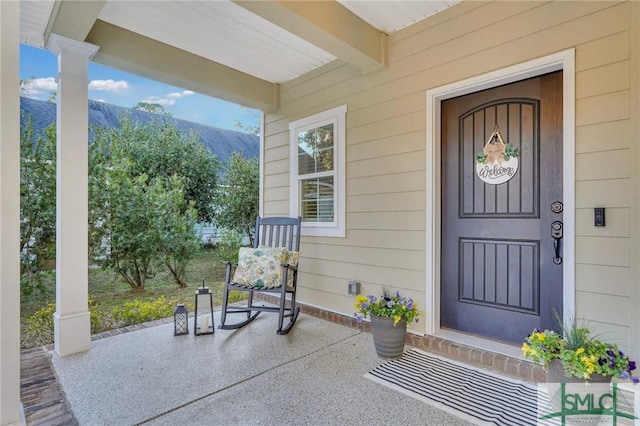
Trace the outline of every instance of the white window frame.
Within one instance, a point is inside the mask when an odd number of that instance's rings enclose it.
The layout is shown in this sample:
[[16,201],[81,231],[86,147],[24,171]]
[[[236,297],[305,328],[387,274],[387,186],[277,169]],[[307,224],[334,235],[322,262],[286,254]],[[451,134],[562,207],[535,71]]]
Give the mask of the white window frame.
[[[309,236],[345,237],[345,205],[346,201],[345,192],[345,147],[346,143],[345,132],[347,105],[342,105],[326,111],[294,121],[289,124],[290,140],[290,215],[294,217],[301,216],[300,199],[301,178],[298,174],[298,134],[303,131],[320,127],[330,124],[334,125],[334,142],[333,159],[334,169],[332,174],[334,182],[334,192],[333,196],[334,208],[334,222],[306,222],[302,222],[301,234]],[[310,175],[304,175],[307,179]]]

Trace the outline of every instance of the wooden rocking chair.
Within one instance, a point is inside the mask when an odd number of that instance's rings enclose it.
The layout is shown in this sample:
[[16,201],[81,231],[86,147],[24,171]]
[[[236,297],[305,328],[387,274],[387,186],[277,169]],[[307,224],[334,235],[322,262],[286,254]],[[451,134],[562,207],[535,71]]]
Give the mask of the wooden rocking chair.
[[[287,334],[292,328],[298,316],[300,308],[296,307],[297,265],[299,254],[301,218],[276,217],[266,218],[257,217],[253,248],[240,248],[238,265],[226,261],[225,287],[223,294],[220,329],[237,329],[250,323],[263,311],[279,313],[277,334],[282,335]],[[254,292],[269,293],[279,295],[279,306],[254,305]],[[249,292],[246,306],[228,306],[230,290]],[[237,323],[227,324],[227,314],[245,314],[247,319]],[[284,325],[285,318],[290,320]]]

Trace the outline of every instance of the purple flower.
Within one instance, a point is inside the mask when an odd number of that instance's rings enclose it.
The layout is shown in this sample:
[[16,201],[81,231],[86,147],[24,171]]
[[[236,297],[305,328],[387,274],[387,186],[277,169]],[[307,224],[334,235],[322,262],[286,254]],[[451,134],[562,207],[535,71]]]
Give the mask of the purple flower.
[[632,380],[633,384],[638,384],[640,382],[640,378],[638,377],[632,377]]
[[387,303],[387,307],[390,308],[392,308],[394,305],[395,304],[393,300],[389,300]]
[[624,371],[620,372],[620,378],[623,379],[627,379],[631,376],[629,374],[626,370],[622,370]]
[[614,357],[615,356],[614,352],[610,349],[608,349],[606,353],[611,357]]
[[619,351],[619,355],[620,357],[624,357],[624,355],[622,351]]
[[356,312],[355,317],[358,323],[361,323],[363,320],[363,315],[359,313],[357,313]]
[[395,298],[396,297],[400,297],[400,295],[399,290],[396,289],[394,293]]
[[598,363],[601,367],[602,366],[606,363],[606,359],[602,358],[601,357],[598,361]]
[[632,371],[636,369],[636,362],[634,361],[629,361],[628,366],[628,371]]
[[361,309],[367,309],[369,307],[369,303],[365,302],[362,302],[361,305]]
[[406,305],[408,309],[413,309],[414,303],[412,299],[409,299]]

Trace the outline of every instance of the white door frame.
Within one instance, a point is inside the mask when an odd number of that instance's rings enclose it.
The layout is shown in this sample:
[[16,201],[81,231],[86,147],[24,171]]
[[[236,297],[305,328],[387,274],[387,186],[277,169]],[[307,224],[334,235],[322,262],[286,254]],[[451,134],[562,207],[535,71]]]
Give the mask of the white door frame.
[[427,90],[426,95],[426,192],[426,305],[428,314],[426,324],[426,334],[437,335],[477,346],[487,346],[487,349],[497,349],[495,345],[484,339],[471,337],[467,338],[461,333],[444,333],[440,328],[440,258],[441,236],[441,164],[441,101],[448,99],[555,71],[563,70],[563,218],[564,225],[563,250],[563,318],[572,318],[575,311],[575,53],[574,48],[450,84]]

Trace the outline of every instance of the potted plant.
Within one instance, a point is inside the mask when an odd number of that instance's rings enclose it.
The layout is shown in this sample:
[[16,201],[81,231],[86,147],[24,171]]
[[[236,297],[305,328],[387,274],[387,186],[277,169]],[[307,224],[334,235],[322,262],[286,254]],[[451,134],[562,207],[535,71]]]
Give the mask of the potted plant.
[[383,288],[383,294],[378,298],[372,295],[367,296],[357,295],[355,299],[355,307],[358,311],[355,315],[357,321],[361,323],[368,314],[371,318],[371,326],[375,349],[379,357],[386,359],[393,359],[401,357],[404,347],[406,329],[409,322],[418,321],[418,317],[425,314],[418,310],[417,305],[411,298],[401,296],[398,290],[392,292]]
[[636,368],[636,363],[627,356],[614,344],[604,342],[591,334],[588,328],[579,326],[573,319],[567,327],[561,322],[562,334],[552,330],[543,330],[535,329],[525,340],[522,346],[523,355],[534,362],[541,365],[546,369],[547,377],[547,382],[608,382],[614,377],[629,379],[636,385],[640,380],[638,377],[634,377],[632,373]]

